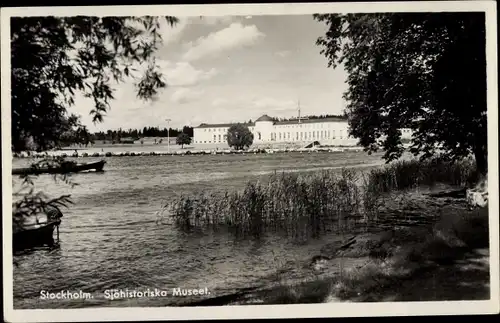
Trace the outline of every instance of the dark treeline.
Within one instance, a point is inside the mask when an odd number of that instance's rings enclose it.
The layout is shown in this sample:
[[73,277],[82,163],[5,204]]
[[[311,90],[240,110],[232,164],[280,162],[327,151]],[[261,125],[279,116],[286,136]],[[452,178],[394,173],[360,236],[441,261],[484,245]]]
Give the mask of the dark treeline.
[[176,129],[170,128],[169,130],[166,128],[161,129],[158,127],[145,127],[142,129],[131,129],[125,130],[121,129],[115,130],[109,130],[106,132],[97,132],[91,135],[93,140],[101,140],[118,141],[125,138],[138,139],[146,137],[177,137],[181,133],[185,133],[191,137],[193,137],[193,128],[191,127],[185,126],[181,129]]

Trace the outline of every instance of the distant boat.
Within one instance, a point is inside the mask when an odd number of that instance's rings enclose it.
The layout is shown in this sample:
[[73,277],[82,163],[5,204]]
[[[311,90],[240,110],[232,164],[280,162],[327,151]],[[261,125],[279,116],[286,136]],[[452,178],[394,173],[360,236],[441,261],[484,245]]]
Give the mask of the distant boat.
[[99,172],[102,171],[106,161],[102,160],[97,162],[91,163],[76,164],[75,162],[67,161],[57,167],[47,167],[39,168],[33,167],[13,169],[12,174],[15,175],[31,175],[47,173],[48,174],[53,174],[72,173],[86,171],[94,170]]
[[58,228],[61,222],[62,213],[52,208],[45,213],[20,218],[13,222],[13,251],[19,251],[36,247],[52,247],[56,244],[56,240],[54,238],[54,230],[57,229],[57,243],[59,239],[59,232]]

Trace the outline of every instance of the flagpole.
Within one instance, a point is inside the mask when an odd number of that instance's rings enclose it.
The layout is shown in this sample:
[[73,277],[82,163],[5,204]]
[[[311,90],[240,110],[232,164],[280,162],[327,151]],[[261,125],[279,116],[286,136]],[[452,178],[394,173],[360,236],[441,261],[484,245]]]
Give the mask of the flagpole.
[[167,123],[167,153],[170,153],[170,143],[169,130],[170,126],[169,128],[169,124],[171,120],[172,119],[165,119],[165,120]]
[[301,115],[300,102],[300,98],[298,101],[298,121],[299,125],[301,121]]

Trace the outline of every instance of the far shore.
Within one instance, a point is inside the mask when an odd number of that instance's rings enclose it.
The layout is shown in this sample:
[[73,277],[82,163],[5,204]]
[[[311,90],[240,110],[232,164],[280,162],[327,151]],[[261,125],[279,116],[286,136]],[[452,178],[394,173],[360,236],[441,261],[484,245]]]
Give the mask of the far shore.
[[197,155],[212,155],[235,154],[253,154],[264,153],[268,154],[297,152],[301,153],[324,152],[356,152],[363,151],[363,147],[353,146],[302,148],[252,148],[245,150],[210,148],[205,149],[189,147],[182,148],[178,147],[173,147],[170,149],[165,149],[165,146],[160,149],[138,149],[132,146],[112,147],[114,149],[93,147],[88,149],[84,148],[65,149],[42,152],[30,152],[14,153],[13,158],[32,158],[55,157],[114,157],[137,156],[154,156]]

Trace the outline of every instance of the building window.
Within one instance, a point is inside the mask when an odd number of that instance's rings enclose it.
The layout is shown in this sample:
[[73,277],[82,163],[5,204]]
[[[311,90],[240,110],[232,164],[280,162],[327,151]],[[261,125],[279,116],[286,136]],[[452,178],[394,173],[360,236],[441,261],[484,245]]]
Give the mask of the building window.
[[288,139],[290,139],[290,132],[288,132]]
[[296,140],[300,139],[299,138],[299,134],[300,133],[296,132]]
[[283,139],[282,138],[281,131],[279,134],[279,140]]
[[218,137],[220,143],[221,140],[221,135],[219,133]]
[[302,141],[303,137],[303,132],[300,132],[300,138]]
[[342,138],[343,140],[343,132],[344,131],[340,130],[340,136],[339,134],[341,140]]

